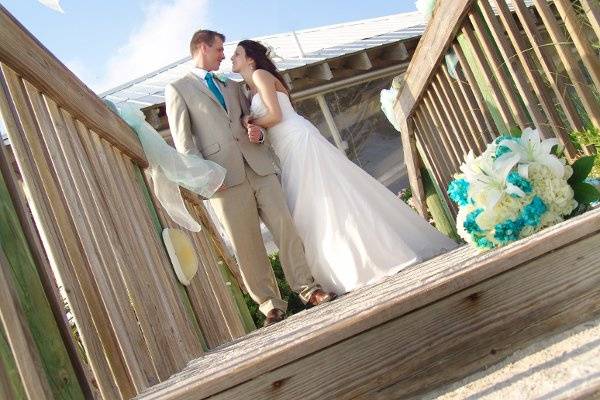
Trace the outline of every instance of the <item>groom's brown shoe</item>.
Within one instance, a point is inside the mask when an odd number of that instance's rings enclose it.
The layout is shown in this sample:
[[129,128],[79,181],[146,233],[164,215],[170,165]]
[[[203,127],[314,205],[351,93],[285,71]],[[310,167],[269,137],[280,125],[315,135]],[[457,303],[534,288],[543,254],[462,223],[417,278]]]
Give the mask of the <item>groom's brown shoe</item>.
[[319,305],[323,303],[329,302],[337,298],[336,294],[332,292],[327,293],[321,289],[316,289],[312,294],[309,299],[307,303],[313,306],[315,306]]
[[270,310],[267,314],[262,327],[266,327],[281,321],[285,318],[285,314],[282,310],[275,308],[271,310]]

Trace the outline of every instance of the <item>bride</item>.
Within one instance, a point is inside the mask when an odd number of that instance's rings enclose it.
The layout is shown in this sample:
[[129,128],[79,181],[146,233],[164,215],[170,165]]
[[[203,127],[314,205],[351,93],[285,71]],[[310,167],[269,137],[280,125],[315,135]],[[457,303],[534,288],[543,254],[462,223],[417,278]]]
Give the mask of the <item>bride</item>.
[[414,264],[456,247],[456,243],[436,230],[385,187],[352,162],[340,151],[323,137],[315,126],[295,112],[290,100],[288,86],[268,56],[268,49],[256,41],[244,40],[239,43],[232,58],[233,71],[242,75],[252,94],[250,110],[252,114],[243,123],[257,125],[266,129],[266,138],[250,137],[251,141],[258,143],[267,138],[280,161],[282,184],[295,225],[304,245],[308,263],[314,277],[326,290],[340,294],[374,282]]

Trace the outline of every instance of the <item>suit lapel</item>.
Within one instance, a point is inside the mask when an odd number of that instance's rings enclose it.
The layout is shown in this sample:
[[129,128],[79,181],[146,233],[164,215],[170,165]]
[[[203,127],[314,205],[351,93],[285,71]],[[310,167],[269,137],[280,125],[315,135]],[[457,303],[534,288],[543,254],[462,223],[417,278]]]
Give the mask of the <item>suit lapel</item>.
[[[188,76],[192,81],[196,88],[198,88],[203,94],[207,96],[214,101],[219,108],[224,113],[228,114],[219,101],[216,97],[208,87],[208,86],[202,83],[199,77],[190,72]],[[222,93],[223,93],[226,100],[227,105],[227,98],[222,89]]]

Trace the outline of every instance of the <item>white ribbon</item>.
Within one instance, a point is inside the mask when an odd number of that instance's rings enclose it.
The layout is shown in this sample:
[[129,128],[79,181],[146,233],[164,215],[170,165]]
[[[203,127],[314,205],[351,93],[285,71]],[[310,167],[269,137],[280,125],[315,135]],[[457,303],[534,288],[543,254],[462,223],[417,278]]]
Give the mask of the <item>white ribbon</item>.
[[210,198],[221,186],[225,178],[226,170],[218,164],[195,155],[178,153],[176,149],[168,145],[156,130],[146,122],[144,114],[133,105],[126,103],[118,106],[118,113],[137,134],[140,140],[149,164],[148,170],[151,176],[154,187],[154,193],[162,206],[174,222],[191,231],[197,232],[201,230],[201,225],[189,214],[179,189],[180,185],[206,198]]

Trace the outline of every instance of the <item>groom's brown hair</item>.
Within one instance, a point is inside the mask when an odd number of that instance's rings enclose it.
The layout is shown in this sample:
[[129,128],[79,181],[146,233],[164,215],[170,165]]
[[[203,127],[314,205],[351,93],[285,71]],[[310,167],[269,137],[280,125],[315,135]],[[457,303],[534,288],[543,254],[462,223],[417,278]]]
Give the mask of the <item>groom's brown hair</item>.
[[220,38],[224,42],[226,37],[222,34],[214,31],[208,30],[199,30],[194,33],[190,42],[190,52],[193,57],[198,47],[202,42],[210,46],[214,45],[215,38]]

